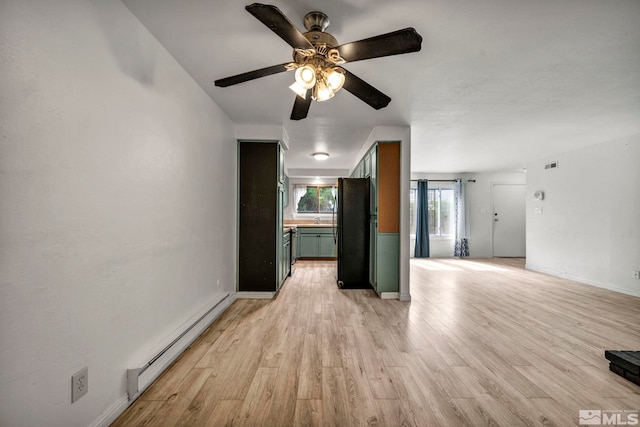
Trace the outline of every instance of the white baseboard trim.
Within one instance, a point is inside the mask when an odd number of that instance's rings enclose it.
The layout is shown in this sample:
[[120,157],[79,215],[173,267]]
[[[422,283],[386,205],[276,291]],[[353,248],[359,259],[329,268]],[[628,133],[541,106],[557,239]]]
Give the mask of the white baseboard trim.
[[400,296],[399,292],[383,292],[379,293],[380,298],[384,300],[387,299],[392,299],[397,300],[401,297]]
[[[236,294],[232,292],[222,296],[217,297],[218,304],[212,311],[209,307],[216,305],[216,300],[213,301],[203,309],[191,317],[185,328],[189,326],[192,322],[211,310],[206,316],[201,319],[165,353],[154,362],[145,373],[140,375],[139,380],[139,393],[130,400],[127,392],[104,411],[95,421],[90,424],[91,427],[107,427],[131,405],[143,391],[169,367],[208,327],[236,300]],[[155,354],[158,349],[155,349],[149,353]],[[166,342],[171,342],[173,338],[167,338]],[[154,356],[149,356],[147,360]],[[146,362],[141,362],[138,366]]]
[[275,296],[276,292],[237,292],[235,296],[239,299],[273,299]]
[[527,263],[525,266],[526,269],[546,274],[560,278],[564,278],[570,280],[583,284],[597,287],[636,297],[640,297],[640,291],[634,291],[624,287],[610,283],[596,281],[573,275],[553,270],[551,270]]

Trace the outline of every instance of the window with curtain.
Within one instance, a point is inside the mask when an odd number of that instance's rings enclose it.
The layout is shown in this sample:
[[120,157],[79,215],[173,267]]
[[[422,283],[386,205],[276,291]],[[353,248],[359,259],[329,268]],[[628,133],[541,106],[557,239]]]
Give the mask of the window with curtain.
[[336,201],[334,196],[335,192],[332,186],[327,186],[317,185],[315,186],[308,185],[304,186],[296,186],[296,200],[297,198],[296,209],[296,213],[305,213],[328,214],[333,213]]
[[433,237],[453,237],[454,233],[454,193],[453,189],[445,188],[430,188],[428,191],[428,204],[429,226],[429,235]]

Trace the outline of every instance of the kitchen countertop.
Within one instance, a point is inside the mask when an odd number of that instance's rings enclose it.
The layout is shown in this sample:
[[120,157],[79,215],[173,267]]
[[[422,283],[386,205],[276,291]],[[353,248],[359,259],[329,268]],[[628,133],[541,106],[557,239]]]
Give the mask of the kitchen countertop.
[[303,228],[334,228],[333,224],[310,224],[304,223],[302,224],[285,224],[283,228],[283,232],[286,233],[292,230],[292,229]]

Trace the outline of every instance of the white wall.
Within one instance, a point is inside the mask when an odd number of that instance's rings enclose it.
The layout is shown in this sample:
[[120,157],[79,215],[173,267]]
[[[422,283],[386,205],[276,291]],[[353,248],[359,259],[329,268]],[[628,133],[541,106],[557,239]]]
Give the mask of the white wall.
[[[533,269],[634,295],[640,296],[640,280],[632,279],[632,272],[640,268],[640,134],[622,140],[604,143],[559,156],[528,163],[527,202],[527,267]],[[535,201],[532,194],[537,190],[545,192],[544,201]],[[558,160],[559,168],[546,170],[543,165]],[[536,209],[542,209],[542,213],[536,213]]]
[[[492,185],[500,183],[505,184],[525,184],[528,178],[526,173],[494,172],[496,173],[474,173],[440,174],[416,173],[412,174],[412,179],[419,179],[446,180],[459,178],[477,181],[467,183],[466,190],[468,208],[469,236],[469,248],[470,256],[474,258],[488,258],[493,256],[492,237],[493,230]],[[432,257],[453,257],[453,240],[430,240],[430,251]],[[444,187],[448,183],[434,183],[435,186],[440,184]],[[415,246],[415,240],[412,238],[411,245]]]
[[[126,393],[125,372],[220,294],[235,291],[235,240],[236,148],[233,124],[119,1],[62,0],[56,1],[1,1],[0,6],[0,394],[0,426],[85,426],[94,422]],[[70,401],[70,375],[86,365],[89,369],[89,393],[72,405]]]

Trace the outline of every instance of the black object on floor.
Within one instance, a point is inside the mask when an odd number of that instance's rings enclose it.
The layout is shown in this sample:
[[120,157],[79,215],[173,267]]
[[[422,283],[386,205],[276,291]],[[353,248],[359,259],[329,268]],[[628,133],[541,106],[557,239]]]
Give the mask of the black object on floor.
[[605,350],[605,358],[610,361],[610,370],[639,386],[640,386],[640,351]]

